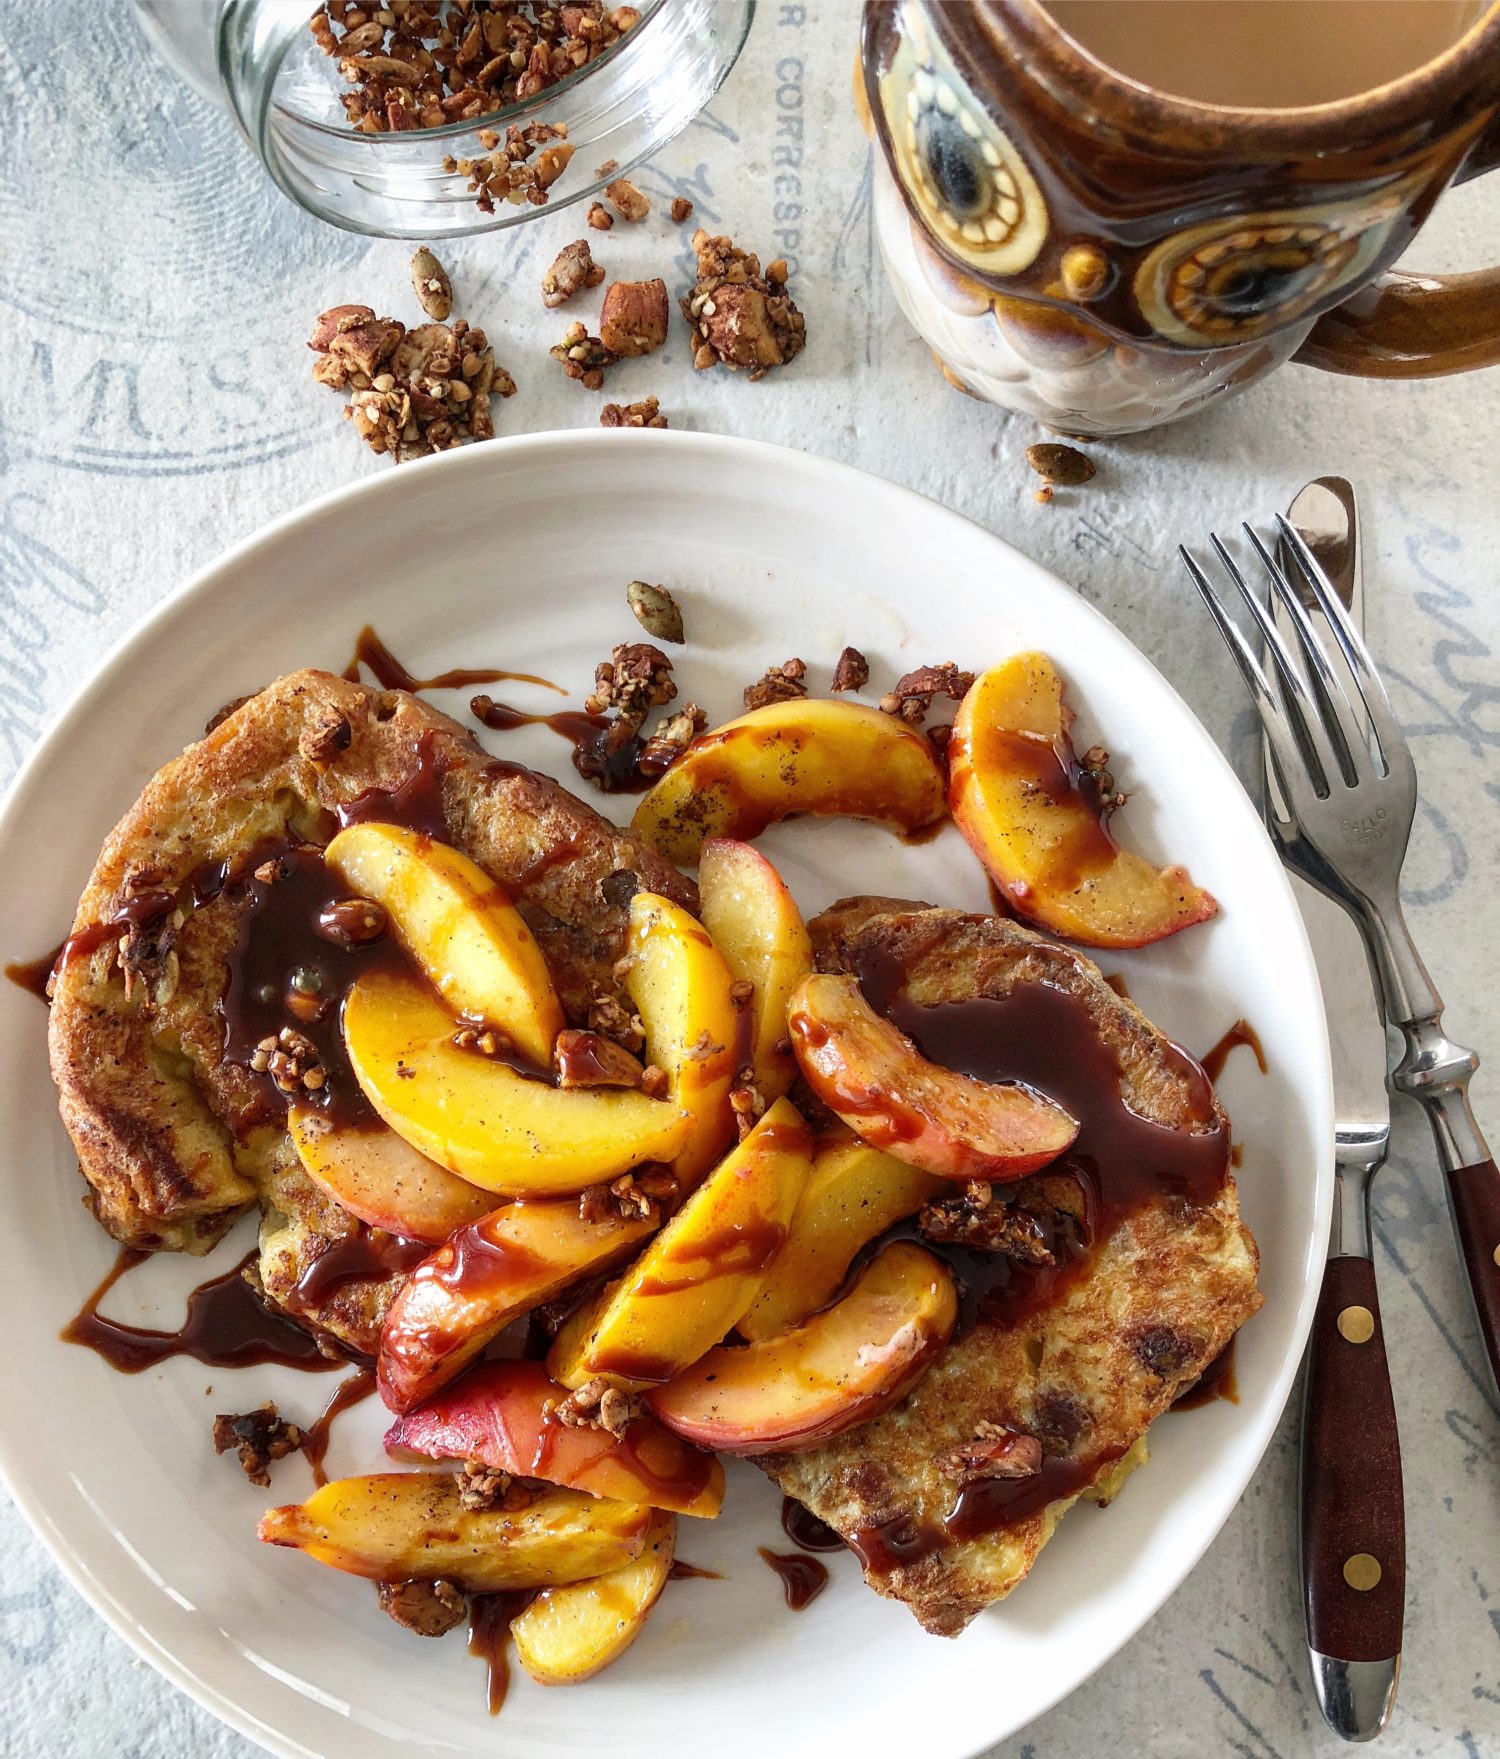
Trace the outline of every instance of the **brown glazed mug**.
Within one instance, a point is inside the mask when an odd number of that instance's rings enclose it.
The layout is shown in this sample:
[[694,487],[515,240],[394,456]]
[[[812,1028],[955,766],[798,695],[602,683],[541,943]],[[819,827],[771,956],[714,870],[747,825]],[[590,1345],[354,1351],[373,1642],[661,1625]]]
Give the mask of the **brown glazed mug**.
[[1445,278],[1391,271],[1444,188],[1500,164],[1500,3],[1487,6],[1450,48],[1414,71],[1360,95],[1301,109],[1232,109],[1171,96],[1116,74],[1067,35],[1038,0],[886,0],[865,6],[858,102],[877,139],[874,212],[883,255],[897,300],[955,386],[1076,436],[1133,433],[1186,415],[1248,386],[1289,358],[1340,373],[1406,378],[1463,371],[1500,362],[1500,267]]

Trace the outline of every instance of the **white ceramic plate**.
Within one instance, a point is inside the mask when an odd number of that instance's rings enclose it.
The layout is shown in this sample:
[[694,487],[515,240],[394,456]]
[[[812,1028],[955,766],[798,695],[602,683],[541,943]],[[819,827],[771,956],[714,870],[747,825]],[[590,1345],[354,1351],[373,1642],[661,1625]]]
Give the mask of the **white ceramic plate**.
[[[1109,1510],[1077,1509],[1020,1591],[953,1642],[924,1635],[905,1610],[864,1590],[851,1557],[832,1557],[833,1586],[804,1613],[792,1616],[755,1546],[782,1544],[776,1495],[753,1468],[734,1468],[722,1519],[681,1522],[681,1555],[726,1579],[674,1583],[630,1655],[587,1687],[545,1691],[519,1681],[497,1724],[485,1715],[481,1670],[458,1638],[422,1643],[379,1614],[368,1586],[253,1539],[259,1508],[307,1493],[304,1462],[282,1464],[269,1497],[209,1450],[210,1416],[273,1396],[296,1418],[311,1418],[334,1382],[263,1368],[231,1373],[180,1360],[131,1379],[56,1337],[114,1251],[89,1218],[46,1075],[42,1009],[20,990],[0,985],[0,1178],[9,1247],[0,1288],[0,1462],[11,1491],[79,1589],[143,1656],[222,1718],[279,1754],[343,1756],[598,1753],[689,1759],[860,1753],[864,1759],[963,1759],[1027,1722],[1086,1678],[1155,1611],[1199,1558],[1248,1482],[1287,1396],[1314,1302],[1331,1192],[1330,1088],[1319,990],[1293,899],[1247,800],[1205,731],[1147,661],[1066,586],[974,525],[913,494],[832,463],[743,441],[653,431],[504,440],[405,468],[317,501],[224,556],[157,611],[107,662],[36,753],[0,818],[4,958],[35,956],[61,936],[102,837],[157,765],[196,735],[218,705],[300,665],[341,666],[366,619],[416,671],[485,663],[544,673],[581,697],[609,644],[636,634],[622,591],[634,576],[667,583],[682,600],[692,643],[678,663],[685,692],[722,719],[766,664],[802,655],[820,689],[845,640],[867,651],[877,683],[926,660],[982,665],[1024,646],[1045,647],[1063,667],[1085,740],[1106,742],[1132,798],[1121,819],[1130,842],[1186,863],[1223,904],[1219,919],[1135,955],[1106,960],[1153,1019],[1200,1053],[1241,1015],[1259,1030],[1270,1066],[1263,1078],[1243,1051],[1232,1058],[1222,1088],[1243,1153],[1243,1208],[1262,1248],[1265,1307],[1240,1341],[1239,1400],[1164,1418],[1152,1432],[1152,1461]],[[874,827],[807,820],[773,828],[765,840],[809,915],[844,892],[875,891],[987,909],[985,882],[955,830],[911,848]],[[203,1263],[162,1258],[125,1280],[108,1310],[127,1320],[173,1326]],[[367,1404],[340,1421],[328,1463],[336,1474],[379,1466],[380,1413]],[[566,746],[543,727],[487,739],[569,781]],[[251,1244],[245,1223],[210,1263],[225,1268]],[[524,706],[548,706],[534,687],[505,689]]]

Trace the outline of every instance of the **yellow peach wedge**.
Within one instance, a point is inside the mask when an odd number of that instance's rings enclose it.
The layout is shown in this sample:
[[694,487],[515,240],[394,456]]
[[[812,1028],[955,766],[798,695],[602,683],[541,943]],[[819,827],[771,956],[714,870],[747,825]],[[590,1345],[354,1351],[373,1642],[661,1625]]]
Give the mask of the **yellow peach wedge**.
[[827,1304],[842,1286],[851,1263],[864,1246],[935,1198],[952,1192],[952,1184],[840,1131],[818,1141],[811,1172],[785,1242],[747,1313],[736,1323],[740,1334],[755,1343],[781,1334]]
[[685,1140],[668,1160],[684,1188],[690,1188],[720,1157],[736,1132],[730,1098],[737,1070],[744,1064],[745,1018],[732,1001],[733,976],[707,929],[677,904],[650,892],[639,892],[631,899],[625,986],[643,1024],[649,1060],[667,1074],[672,1104],[690,1120]]
[[532,1679],[543,1685],[564,1685],[586,1680],[623,1655],[639,1634],[670,1577],[675,1551],[675,1517],[663,1512],[653,1520],[641,1552],[635,1559],[596,1579],[544,1590],[510,1623],[520,1662]]
[[554,1380],[573,1389],[600,1375],[622,1386],[639,1387],[667,1380],[721,1340],[748,1308],[784,1240],[811,1167],[811,1135],[790,1101],[776,1101],[754,1128],[698,1188],[629,1270],[568,1320],[554,1342],[547,1366]]
[[1092,781],[1077,759],[1069,730],[1073,715],[1064,700],[1062,680],[1046,654],[1022,653],[980,675],[960,705],[949,746],[949,799],[954,820],[1009,904],[1021,915],[1056,934],[1095,948],[1140,947],[1214,916],[1219,906],[1180,866],[1159,867],[1115,842]]
[[384,1124],[353,1127],[344,1125],[315,1106],[294,1104],[288,1109],[287,1126],[302,1165],[314,1182],[360,1221],[393,1234],[434,1243],[445,1241],[454,1230],[479,1219],[495,1207],[496,1199],[426,1157]]
[[787,1093],[797,1069],[786,1033],[787,1008],[793,989],[813,967],[813,947],[800,911],[772,862],[747,843],[714,837],[703,844],[699,867],[699,892],[703,922],[721,951],[735,980],[752,985],[750,1002],[752,1038],[749,1058],[758,1092],[768,1102]]
[[769,824],[795,813],[864,818],[887,823],[904,832],[916,832],[941,820],[946,810],[943,775],[929,741],[902,721],[865,706],[840,700],[805,698],[760,707],[697,738],[643,798],[631,823],[635,833],[678,865],[695,865],[705,837],[753,838]]
[[669,1161],[683,1144],[692,1122],[675,1106],[633,1090],[561,1089],[455,1042],[456,1024],[421,980],[396,973],[370,972],[355,980],[344,1002],[343,1027],[350,1063],[363,1091],[385,1122],[431,1160],[474,1184],[507,1197],[562,1195],[615,1176],[646,1160]]
[[612,1270],[655,1231],[661,1217],[653,1204],[641,1216],[583,1219],[577,1197],[512,1202],[457,1230],[412,1272],[392,1301],[382,1329],[377,1362],[379,1391],[390,1410],[405,1413],[457,1377],[507,1325],[583,1280]]
[[887,1410],[905,1395],[945,1347],[957,1320],[957,1297],[952,1275],[934,1255],[906,1242],[895,1242],[870,1261],[843,1299],[780,1337],[740,1347],[715,1347],[692,1367],[647,1395],[647,1404],[666,1426],[702,1447],[740,1455],[803,1451]]
[[801,1070],[816,1096],[865,1142],[929,1172],[951,1179],[1009,1180],[1036,1171],[1066,1151],[1078,1134],[1079,1124],[1053,1101],[1023,1085],[986,1083],[928,1061],[896,1026],[873,1011],[853,976],[815,974],[803,980],[792,1000],[787,1023]]
[[356,894],[384,906],[392,929],[452,1011],[503,1029],[527,1059],[543,1068],[551,1064],[554,1041],[566,1022],[539,945],[502,887],[466,855],[425,835],[394,825],[372,823],[350,826],[332,838],[323,859]]
[[258,1536],[263,1542],[296,1548],[329,1567],[376,1581],[448,1579],[473,1592],[496,1592],[590,1579],[619,1567],[642,1552],[654,1515],[646,1505],[615,1501],[572,1490],[552,1490],[516,1510],[465,1510],[454,1475],[416,1472],[379,1474],[331,1481],[303,1503],[268,1509],[259,1522]]

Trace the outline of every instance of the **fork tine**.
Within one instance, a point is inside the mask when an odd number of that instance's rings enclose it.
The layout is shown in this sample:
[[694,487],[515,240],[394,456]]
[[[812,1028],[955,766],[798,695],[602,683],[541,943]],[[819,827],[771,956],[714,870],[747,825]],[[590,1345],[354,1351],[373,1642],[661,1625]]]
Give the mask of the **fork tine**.
[[1273,593],[1289,615],[1298,634],[1320,715],[1336,754],[1343,779],[1351,787],[1357,782],[1361,767],[1369,768],[1369,743],[1367,734],[1359,723],[1344,688],[1334,672],[1304,604],[1258,533],[1247,523],[1242,527],[1266,570]]
[[1279,513],[1277,523],[1281,536],[1296,560],[1338,641],[1375,734],[1386,772],[1412,769],[1406,737],[1393,710],[1383,682],[1364,641],[1337,594],[1300,533]]
[[1316,794],[1321,798],[1331,793],[1332,779],[1343,774],[1338,758],[1294,658],[1256,594],[1251,589],[1217,534],[1209,533],[1212,546],[1258,626],[1263,639],[1274,660],[1281,687],[1280,694],[1303,768],[1309,773]]
[[1257,711],[1283,781],[1283,796],[1290,802],[1292,792],[1285,784],[1285,777],[1306,774],[1291,726],[1252,647],[1225,609],[1219,597],[1196,560],[1184,546],[1179,546],[1178,554],[1236,663]]

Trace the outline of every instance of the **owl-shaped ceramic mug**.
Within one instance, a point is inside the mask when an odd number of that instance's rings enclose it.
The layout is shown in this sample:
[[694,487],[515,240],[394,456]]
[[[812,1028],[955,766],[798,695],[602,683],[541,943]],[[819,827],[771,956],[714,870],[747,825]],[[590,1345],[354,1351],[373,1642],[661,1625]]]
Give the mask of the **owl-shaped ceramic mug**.
[[1131,433],[1181,417],[1253,383],[1289,357],[1339,373],[1404,377],[1456,372],[1500,362],[1500,268],[1443,278],[1390,271],[1445,187],[1500,163],[1500,4],[1488,5],[1452,47],[1415,71],[1359,96],[1302,109],[1230,109],[1173,97],[1115,74],[1063,31],[1039,0],[873,0],[865,9],[857,98],[876,137],[875,214],[882,254],[898,301],[954,386],[1075,436]]

